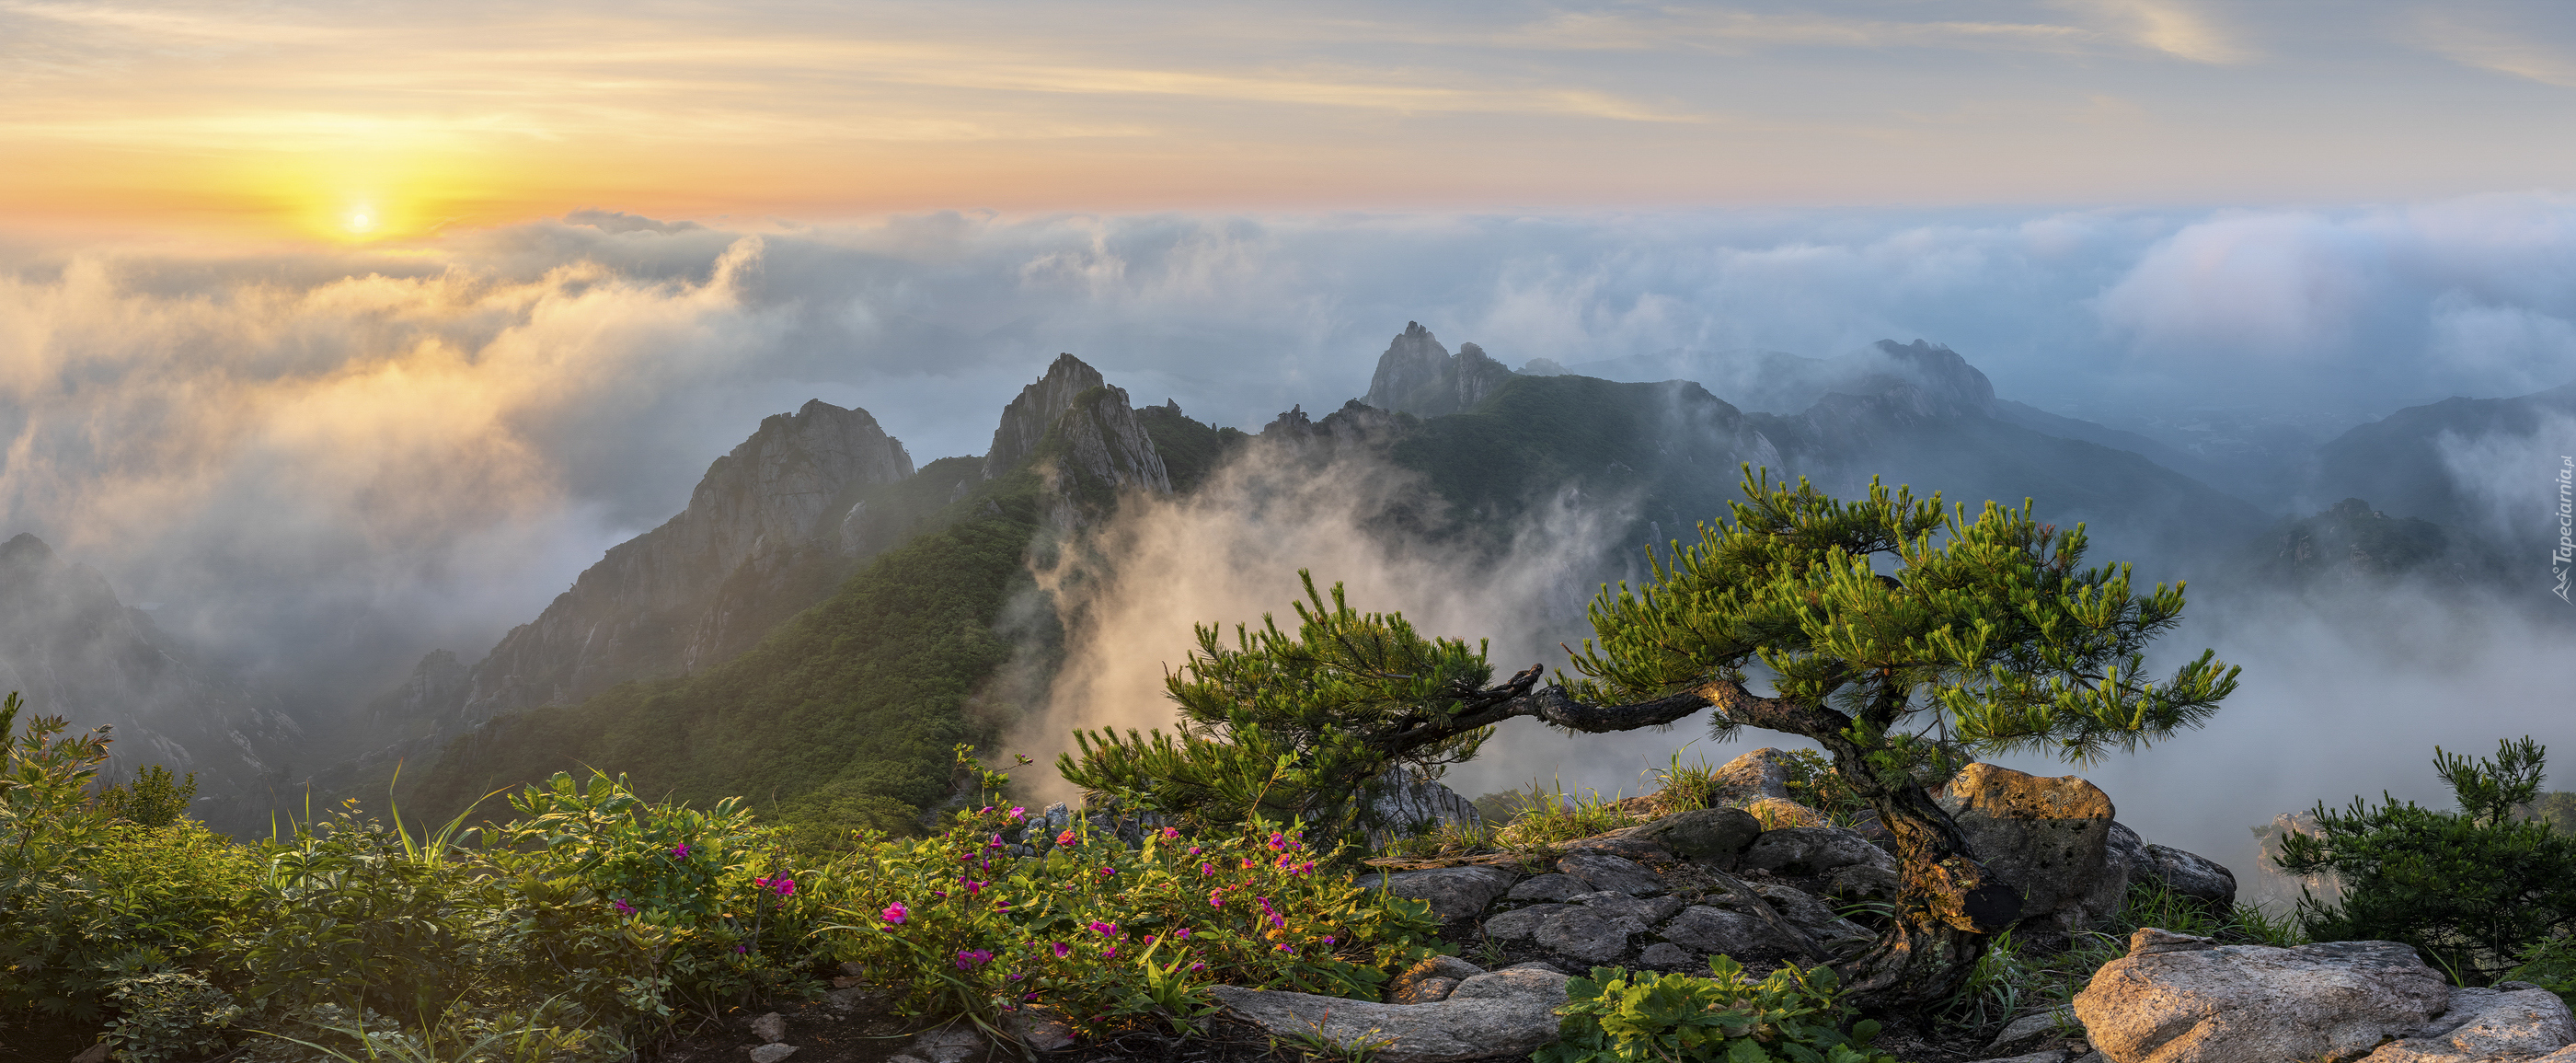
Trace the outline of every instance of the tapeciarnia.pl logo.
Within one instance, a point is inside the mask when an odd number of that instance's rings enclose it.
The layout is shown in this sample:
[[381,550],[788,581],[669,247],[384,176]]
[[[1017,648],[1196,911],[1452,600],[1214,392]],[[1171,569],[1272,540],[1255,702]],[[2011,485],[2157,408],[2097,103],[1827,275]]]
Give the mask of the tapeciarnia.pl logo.
[[2556,582],[2552,591],[2565,602],[2569,601],[2570,565],[2576,563],[2576,456],[2562,456],[2562,464],[2557,476],[2558,502],[2557,510],[2558,538],[2552,557],[2552,572]]

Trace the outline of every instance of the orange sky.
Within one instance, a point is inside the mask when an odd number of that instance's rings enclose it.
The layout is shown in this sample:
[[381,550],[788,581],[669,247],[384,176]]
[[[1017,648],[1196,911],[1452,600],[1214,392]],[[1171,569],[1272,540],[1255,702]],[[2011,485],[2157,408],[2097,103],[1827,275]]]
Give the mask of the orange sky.
[[0,1],[0,224],[370,240],[603,207],[665,217],[826,219],[925,209],[1090,210],[1578,209],[1603,206],[2254,203],[2377,200],[2565,187],[2576,165],[2576,25],[2559,5],[2068,0],[1936,4],[1557,5],[1464,3],[1280,8],[1194,4],[545,5],[142,4]]

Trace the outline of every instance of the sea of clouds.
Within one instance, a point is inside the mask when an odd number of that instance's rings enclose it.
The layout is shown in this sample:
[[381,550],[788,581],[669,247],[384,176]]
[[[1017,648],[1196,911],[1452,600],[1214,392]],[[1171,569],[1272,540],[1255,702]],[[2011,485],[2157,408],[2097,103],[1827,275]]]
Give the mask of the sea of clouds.
[[[921,460],[983,451],[999,408],[1059,350],[1078,354],[1146,404],[1174,398],[1196,418],[1254,429],[1294,403],[1320,412],[1362,392],[1386,339],[1414,319],[1515,366],[1538,356],[1571,363],[1678,349],[1838,355],[1881,338],[1946,342],[1991,376],[2000,395],[2059,410],[2262,408],[2358,421],[2443,397],[2517,395],[2576,380],[2576,199],[2516,194],[2397,206],[2245,210],[1267,216],[902,216],[864,224],[707,226],[598,211],[396,246],[314,249],[0,242],[0,535],[29,531],[106,574],[127,603],[319,711],[381,689],[435,646],[475,658],[510,625],[529,619],[605,548],[674,515],[707,465],[771,415],[813,398],[868,409]],[[2494,712],[2564,692],[2565,667],[2498,662],[2558,658],[2501,630],[2428,670],[2392,663],[2328,683],[2249,678],[2249,703],[2354,706],[2295,716],[2306,729],[2354,712],[2433,712],[2462,674],[2504,682],[2466,699]],[[1506,581],[1466,596],[1425,591],[1424,559],[1348,559],[1391,575],[1367,607],[1430,611],[1462,634],[1543,648],[1556,632],[1472,630],[1516,594],[1559,594]],[[1168,601],[1165,616],[1131,618],[1176,639],[1208,610],[1284,609],[1294,542],[1329,540],[1330,522],[1267,541],[1261,582]],[[2299,621],[2240,628],[2290,662],[2343,635]],[[1568,783],[1619,785],[1641,765],[1574,760]],[[1552,774],[1542,750],[1479,778]],[[2428,751],[2403,729],[2385,735],[2410,766]],[[1135,686],[1142,674],[1079,673],[1076,681]]]

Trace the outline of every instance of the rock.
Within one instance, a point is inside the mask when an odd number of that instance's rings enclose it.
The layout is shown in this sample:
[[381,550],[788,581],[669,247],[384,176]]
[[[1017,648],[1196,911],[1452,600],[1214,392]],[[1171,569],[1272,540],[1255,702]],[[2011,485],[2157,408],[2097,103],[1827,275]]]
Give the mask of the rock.
[[2020,923],[2068,934],[2089,926],[2115,911],[2125,888],[2124,870],[2109,862],[2107,841],[2115,810],[2108,795],[2080,777],[2040,777],[1990,764],[1974,763],[1949,780],[1938,803],[1950,815],[1968,842],[1970,852],[1989,870],[2018,889],[2024,898]]
[[1559,974],[1566,973],[1555,965],[1546,961],[1537,961],[1533,960],[1515,964],[1501,970],[1536,970]]
[[1766,798],[1784,800],[1791,799],[1787,787],[1790,753],[1773,747],[1762,747],[1743,754],[1717,769],[1712,776],[1712,785],[1718,792],[1713,798],[1732,803],[1749,803]]
[[70,1063],[106,1063],[110,1059],[111,1049],[107,1042],[101,1041],[93,1044],[71,1058]]
[[1578,852],[1560,858],[1557,864],[1558,871],[1575,877],[1591,885],[1596,890],[1606,890],[1639,897],[1650,897],[1668,892],[1666,884],[1650,870],[1632,860],[1604,854]]
[[2449,1010],[2422,1032],[2380,1048],[2364,1059],[2363,1063],[2474,1063],[2498,1057],[2520,1057],[2554,1053],[2576,1041],[2576,1024],[2563,1000],[2545,989],[2532,988],[2513,991],[2454,989]]
[[1004,1034],[1035,1051],[1052,1052],[1073,1046],[1078,1040],[1072,1028],[1061,1019],[1039,1007],[1025,1005],[1015,1010],[1001,1013],[998,1024]]
[[1897,873],[1897,860],[1852,830],[1831,827],[1808,827],[1763,831],[1738,861],[1742,868],[1771,871],[1787,876],[1803,878],[1824,875],[1838,868],[1858,865],[1881,868],[1891,875]]
[[1478,865],[1402,872],[1383,875],[1378,884],[1393,894],[1429,901],[1435,916],[1443,920],[1454,920],[1475,917],[1509,889],[1519,877],[1511,871]]
[[2144,839],[2132,829],[2114,820],[2105,836],[2106,859],[2130,868],[2133,877],[2141,873],[2153,861]]
[[960,1063],[983,1052],[986,1047],[984,1040],[971,1026],[957,1023],[918,1034],[905,1050],[932,1063]]
[[2043,1038],[2066,1032],[2080,1033],[2081,1029],[2070,1007],[2062,1007],[2057,1009],[2022,1015],[2009,1021],[1984,1051],[1995,1054],[2012,1051]]
[[1440,977],[1430,977],[1411,982],[1390,994],[1390,1002],[1401,1005],[1417,1005],[1445,1000],[1460,983],[1459,979]]
[[1760,821],[1740,808],[1720,807],[1675,813],[1635,829],[1635,836],[1653,840],[1676,857],[1730,868],[1763,829]]
[[[1444,979],[1451,983],[1451,987],[1467,978],[1485,973],[1483,968],[1455,956],[1439,955],[1422,960],[1396,976],[1389,985],[1389,997],[1399,1003],[1416,1003],[1421,1001],[1402,999],[1416,983],[1432,979]],[[1429,999],[1445,999],[1447,990],[1443,989],[1440,995]]]
[[1822,902],[1810,895],[1790,887],[1768,883],[1753,885],[1754,891],[1766,900],[1788,922],[1829,948],[1837,941],[1872,939],[1875,935],[1865,927],[1842,917]]
[[1631,861],[1670,860],[1673,855],[1655,840],[1633,834],[1638,828],[1632,827],[1589,838],[1578,839],[1556,844],[1550,848],[1561,854],[1590,854],[1608,856]]
[[1556,1040],[1560,1021],[1553,1011],[1566,1002],[1565,974],[1521,966],[1467,978],[1445,1000],[1415,1005],[1379,1004],[1298,993],[1219,985],[1210,991],[1227,1019],[1252,1025],[1283,1041],[1318,1038],[1346,1048],[1377,1046],[1371,1057],[1379,1063],[1443,1063],[1526,1054]]
[[1825,893],[1850,900],[1891,901],[1896,897],[1901,886],[1900,875],[1893,869],[1872,864],[1854,864],[1836,868],[1822,876]]
[[1367,810],[1369,837],[1373,845],[1382,845],[1389,839],[1410,837],[1440,825],[1473,832],[1482,826],[1482,817],[1472,802],[1437,781],[1412,778],[1402,766],[1391,767],[1375,781],[1376,793]]
[[1656,931],[1668,941],[1698,954],[1727,954],[1741,959],[1756,956],[1776,956],[1801,951],[1801,946],[1780,933],[1767,921],[1755,915],[1707,906],[1690,906]]
[[756,1037],[766,1043],[775,1043],[785,1040],[785,1019],[780,1013],[770,1012],[753,1019],[749,1024],[749,1030]]
[[1593,892],[1593,886],[1581,879],[1562,873],[1546,873],[1528,878],[1513,886],[1506,895],[1507,899],[1517,901],[1559,902],[1583,894]]
[[1532,936],[1533,943],[1553,953],[1588,964],[1606,963],[1618,959],[1626,953],[1630,931],[1618,921],[1588,907],[1567,906],[1541,918]]
[[1638,961],[1640,966],[1663,970],[1686,969],[1700,966],[1700,958],[1678,945],[1667,942],[1661,942],[1650,945],[1641,951]]
[[1462,344],[1457,354],[1451,355],[1429,330],[1409,321],[1404,332],[1395,338],[1380,359],[1364,402],[1369,406],[1429,418],[1468,411],[1513,375],[1508,368],[1488,357],[1475,343]]
[[796,1046],[779,1043],[770,1043],[758,1046],[748,1050],[748,1055],[752,1063],[776,1063],[789,1057],[798,1050]]
[[845,961],[836,968],[838,975],[852,977],[864,977],[867,973],[867,966],[863,963],[856,961]]
[[892,994],[880,988],[864,985],[858,985],[833,989],[825,994],[824,1002],[833,1011],[841,1013],[890,1004]]
[[1560,904],[1540,904],[1495,915],[1483,920],[1482,930],[1487,937],[1503,940],[1531,940],[1544,919],[1568,906]]
[[2233,907],[2237,888],[2235,877],[2228,868],[2204,857],[2162,845],[2150,844],[2145,846],[2150,858],[2145,864],[2132,869],[2134,874],[2159,882],[2174,893],[2196,899],[2213,912],[2224,913]]
[[2066,1063],[2072,1054],[2069,1050],[2061,1048],[2043,1050],[2007,1058],[1999,1058],[1980,1061],[1978,1063]]
[[2441,975],[2422,963],[2409,946],[2392,942],[2336,942],[2285,949],[2262,946],[2222,946],[2206,940],[2143,928],[2132,937],[2130,954],[2101,967],[2072,1004],[2094,1047],[2116,1063],[2221,1063],[2351,1057],[2419,1029],[2447,1008],[2451,992]]
[[1791,800],[1775,798],[1765,798],[1747,804],[1744,810],[1767,829],[1814,828],[1828,826],[1828,821],[1822,813],[1810,807]]
[[1568,902],[1582,905],[1618,923],[1629,933],[1642,933],[1678,914],[1685,905],[1680,899],[1671,897],[1640,898],[1604,891],[1568,898]]

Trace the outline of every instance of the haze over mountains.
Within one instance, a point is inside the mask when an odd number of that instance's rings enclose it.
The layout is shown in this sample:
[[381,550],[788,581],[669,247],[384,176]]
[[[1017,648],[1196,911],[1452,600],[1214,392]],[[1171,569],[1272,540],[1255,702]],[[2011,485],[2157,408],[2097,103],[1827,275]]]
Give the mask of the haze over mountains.
[[[477,659],[431,648],[396,689],[353,696],[346,716],[297,716],[224,669],[198,664],[89,574],[22,535],[2,556],[21,614],[0,654],[41,709],[120,725],[123,756],[201,772],[208,814],[228,826],[254,825],[285,793],[367,794],[402,770],[409,799],[435,809],[560,769],[591,764],[696,798],[746,792],[801,823],[853,820],[897,827],[945,794],[938,756],[953,741],[1060,744],[1066,726],[1160,722],[1149,679],[1177,652],[1110,662],[1128,627],[1248,620],[1285,602],[1147,598],[1114,589],[1155,554],[1140,526],[1161,520],[1218,555],[1250,549],[1229,536],[1288,541],[1338,520],[1344,544],[1264,565],[1361,580],[1390,607],[1437,614],[1371,574],[1352,546],[1428,564],[1417,581],[1461,580],[1477,564],[1530,570],[1494,603],[1527,616],[1453,634],[1501,637],[1498,664],[1576,636],[1587,588],[1637,573],[1638,547],[1679,537],[1734,499],[1745,462],[1856,494],[1873,474],[1972,504],[2035,497],[2041,518],[2092,529],[2096,559],[2137,561],[2143,581],[2191,576],[2203,615],[2276,596],[2433,594],[2442,609],[2492,600],[2561,628],[2510,527],[2489,519],[2509,484],[2465,455],[2545,450],[2568,438],[2570,388],[2510,400],[2437,402],[2362,427],[2268,472],[2000,398],[1985,373],[1945,345],[1887,340],[1841,358],[1633,359],[1508,369],[1471,343],[1452,350],[1411,322],[1381,355],[1368,394],[1320,417],[1293,409],[1252,435],[1197,422],[1174,404],[1139,407],[1082,360],[1065,354],[1000,412],[986,453],[921,466],[866,412],[817,400],[769,419],[709,468],[681,514],[606,553],[552,603]],[[2398,502],[2343,501],[2313,512],[2262,504],[2200,478],[2250,483],[2300,467],[2316,470],[2302,496],[2353,490]],[[1521,740],[1467,771],[1500,780],[1543,751]],[[1696,366],[1744,403],[1691,379],[1610,380]],[[1302,517],[1271,514],[1264,499],[1304,497]],[[1175,589],[1191,559],[1155,561]]]

